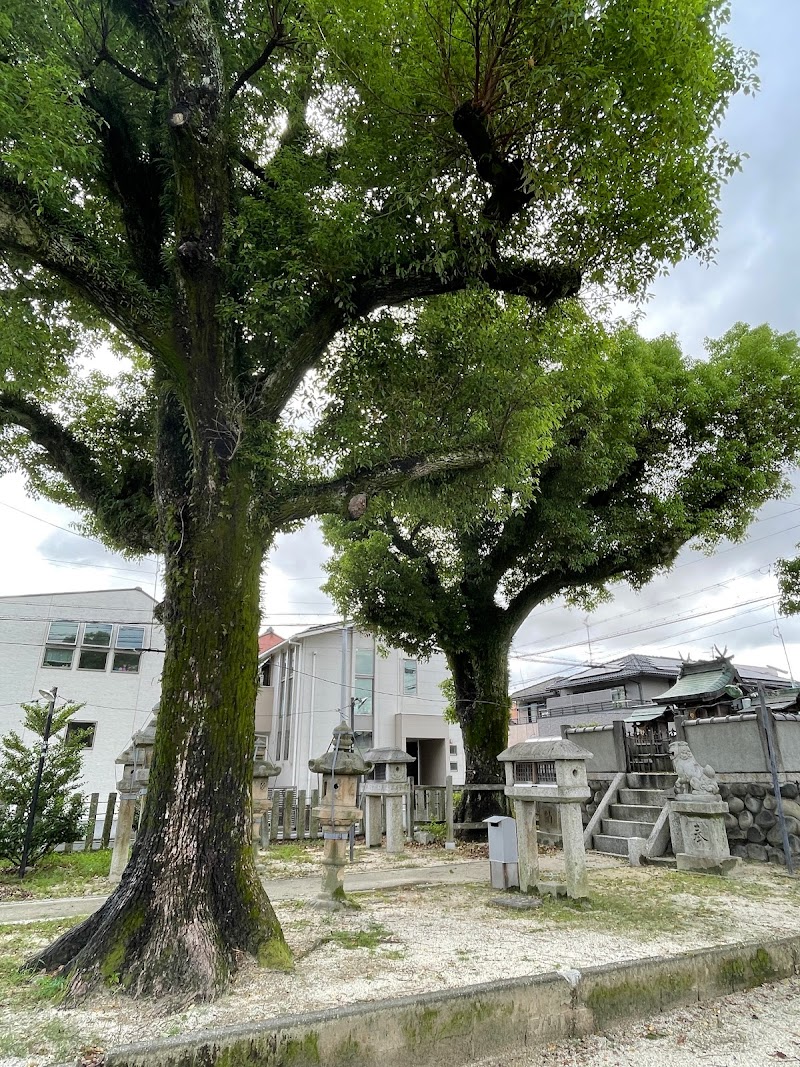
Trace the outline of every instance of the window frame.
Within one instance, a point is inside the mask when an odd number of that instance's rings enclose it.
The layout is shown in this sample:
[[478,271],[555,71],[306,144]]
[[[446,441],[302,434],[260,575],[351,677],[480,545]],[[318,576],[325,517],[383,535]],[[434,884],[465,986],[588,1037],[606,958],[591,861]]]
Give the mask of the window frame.
[[[418,663],[416,659],[405,658],[401,662],[402,686],[402,696],[418,696]],[[407,681],[410,675],[413,680],[413,688],[408,688]],[[408,671],[410,666],[413,671]]]
[[95,744],[97,733],[97,721],[71,720],[67,722],[65,734],[65,742],[69,740],[71,730],[73,731],[82,730],[91,731],[90,742],[82,745],[82,749],[93,749]]

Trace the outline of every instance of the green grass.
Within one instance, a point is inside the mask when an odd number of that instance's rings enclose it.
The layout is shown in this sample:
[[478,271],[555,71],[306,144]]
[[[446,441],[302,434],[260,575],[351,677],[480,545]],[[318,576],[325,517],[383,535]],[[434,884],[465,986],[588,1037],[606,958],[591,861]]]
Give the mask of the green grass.
[[21,1007],[44,1002],[54,1003],[60,1000],[64,987],[64,980],[41,973],[23,973],[20,968],[27,958],[80,921],[73,919],[59,919],[21,924],[10,924],[0,925],[0,1001],[7,1007]]
[[293,841],[282,843],[274,843],[260,855],[261,862],[282,862],[286,863],[297,862],[310,864],[319,862],[320,852],[318,845],[305,844],[301,842]]
[[393,938],[393,934],[380,923],[372,923],[365,929],[354,931],[331,931],[326,940],[334,943],[345,949],[365,949],[373,950],[386,940]]
[[84,852],[64,853],[53,853],[40,860],[33,871],[28,872],[22,881],[18,876],[17,869],[4,866],[0,871],[0,899],[13,900],[21,897],[48,898],[53,897],[80,896],[85,894],[109,892],[107,877],[110,869],[111,849]]
[[30,1056],[46,1057],[47,1062],[74,1062],[79,1049],[100,1043],[95,1036],[63,1016],[49,1017],[39,1011],[48,1006],[58,1006],[64,992],[65,980],[43,973],[25,973],[20,970],[22,964],[35,952],[75,925],[76,919],[60,919],[20,924],[0,924],[0,1004],[12,1018],[17,1013],[30,1013],[25,1025],[20,1027],[18,1034],[0,1033],[0,1056],[15,1056],[27,1061]]
[[562,926],[631,934],[646,940],[667,934],[699,929],[714,933],[724,929],[727,921],[725,913],[717,907],[717,900],[736,898],[755,901],[796,897],[797,887],[782,880],[723,879],[713,876],[666,870],[649,872],[639,871],[625,875],[616,870],[612,873],[592,872],[589,879],[589,900],[580,901],[544,896],[542,906],[534,911],[507,911],[509,916],[545,929],[549,926]]

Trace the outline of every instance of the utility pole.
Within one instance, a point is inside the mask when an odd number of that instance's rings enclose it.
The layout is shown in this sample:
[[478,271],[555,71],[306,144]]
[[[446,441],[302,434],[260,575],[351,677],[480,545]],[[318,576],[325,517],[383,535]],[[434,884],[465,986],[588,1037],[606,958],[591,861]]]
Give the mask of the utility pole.
[[52,691],[39,690],[40,695],[49,699],[49,705],[46,718],[39,758],[23,845],[19,874],[20,879],[24,879],[34,826],[39,794],[54,712],[58,688],[54,686]]

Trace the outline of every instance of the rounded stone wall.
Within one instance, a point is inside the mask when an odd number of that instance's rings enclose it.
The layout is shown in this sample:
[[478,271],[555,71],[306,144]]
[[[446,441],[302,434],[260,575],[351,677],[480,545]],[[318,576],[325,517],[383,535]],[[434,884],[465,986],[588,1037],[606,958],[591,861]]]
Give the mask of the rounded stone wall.
[[[726,830],[732,855],[753,861],[770,862],[785,866],[782,836],[776,811],[777,803],[771,786],[749,783],[720,783],[720,795],[729,806],[729,814],[725,816]],[[800,861],[800,787],[797,782],[782,784],[780,789],[791,851],[794,858]]]

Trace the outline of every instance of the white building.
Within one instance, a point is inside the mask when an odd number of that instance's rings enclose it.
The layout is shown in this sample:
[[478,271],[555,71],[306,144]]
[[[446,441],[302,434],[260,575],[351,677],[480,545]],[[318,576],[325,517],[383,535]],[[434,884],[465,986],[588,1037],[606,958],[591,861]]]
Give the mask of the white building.
[[283,769],[273,785],[309,790],[316,788],[316,777],[308,768],[308,761],[327,750],[336,724],[352,715],[357,745],[363,751],[373,747],[402,748],[417,759],[407,770],[419,785],[443,784],[448,773],[460,784],[464,779],[464,754],[460,728],[443,720],[446,701],[439,686],[449,675],[444,655],[434,654],[428,661],[411,658],[398,649],[382,650],[370,635],[340,623],[312,627],[278,644],[259,655],[260,681],[255,720],[257,744]]
[[152,617],[157,602],[139,587],[111,590],[0,597],[0,735],[22,727],[21,702],[40,700],[39,691],[57,687],[58,707],[69,701],[84,704],[67,727],[87,730],[87,745],[83,761],[83,793],[98,792],[102,797],[116,788],[117,770],[114,759],[129,745],[132,734],[145,724],[159,699],[164,643],[163,629]]

